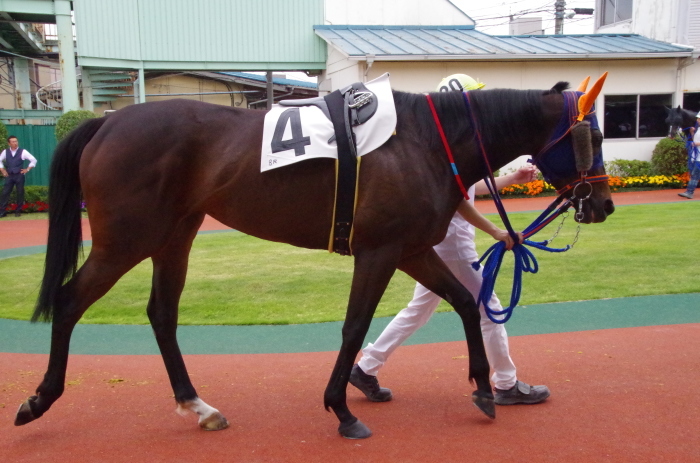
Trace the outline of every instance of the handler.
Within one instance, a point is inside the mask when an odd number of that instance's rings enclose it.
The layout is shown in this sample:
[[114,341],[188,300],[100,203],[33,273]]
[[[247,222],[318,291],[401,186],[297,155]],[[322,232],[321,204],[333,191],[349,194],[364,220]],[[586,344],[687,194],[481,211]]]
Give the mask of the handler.
[[[349,381],[367,396],[370,401],[381,402],[392,400],[392,394],[390,389],[380,387],[376,375],[393,351],[430,319],[442,299],[417,282],[412,301],[389,324],[374,343],[369,343],[362,353],[362,358],[353,368]],[[495,238],[506,242],[508,250],[513,246],[500,233],[509,234],[497,228],[477,211],[473,205],[474,194],[488,194],[484,181],[480,181],[468,191],[469,201],[463,201],[449,226],[445,239],[433,249],[463,285],[477,298],[482,284],[482,270],[474,270],[471,264],[479,259],[475,244],[475,225]],[[482,334],[488,359],[494,371],[492,379],[495,385],[495,403],[500,405],[529,404],[539,403],[549,398],[550,392],[546,386],[531,386],[517,379],[515,366],[509,354],[508,338],[504,325],[492,322],[486,315],[483,306],[479,306]],[[438,91],[460,91],[480,89],[485,85],[464,74],[457,74],[445,78],[438,86]],[[501,189],[512,184],[529,182],[535,179],[535,166],[526,166],[511,174],[496,178],[496,188]],[[493,293],[488,305],[495,310],[502,310],[502,305]],[[464,205],[469,205],[473,214],[463,217]]]
[[692,199],[699,180],[700,180],[700,129],[697,128],[700,126],[700,112],[698,112],[695,127],[691,128],[692,136],[692,141],[688,142],[688,166],[690,177],[688,182],[686,191],[677,195],[688,199]]
[[[0,152],[0,171],[5,179],[4,187],[0,196],[0,218],[7,216],[6,207],[12,190],[16,185],[17,203],[17,207],[15,211],[15,216],[20,216],[24,200],[24,194],[25,174],[37,165],[37,160],[26,150],[19,148],[18,138],[14,136],[10,136],[7,140],[9,145],[7,149]],[[29,161],[27,168],[24,168],[24,161]],[[6,169],[4,163],[8,164]]]

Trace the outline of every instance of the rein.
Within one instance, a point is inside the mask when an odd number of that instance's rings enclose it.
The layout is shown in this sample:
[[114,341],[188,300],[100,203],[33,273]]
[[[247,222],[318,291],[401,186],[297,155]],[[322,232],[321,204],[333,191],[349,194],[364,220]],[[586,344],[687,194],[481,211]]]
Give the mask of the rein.
[[[580,178],[557,191],[559,195],[522,233],[524,239],[522,245],[509,220],[496,186],[495,180],[471,106],[469,92],[463,92],[464,103],[478,141],[478,146],[488,170],[488,175],[484,180],[506,229],[514,241],[513,251],[515,260],[512,291],[509,306],[501,310],[494,310],[488,306],[506,250],[504,242],[500,241],[491,246],[477,262],[471,263],[474,269],[479,270],[481,263],[485,261],[482,273],[483,281],[476,303],[483,305],[486,314],[491,321],[498,324],[507,323],[519,301],[522,289],[522,272],[537,273],[539,267],[535,256],[525,245],[548,252],[564,252],[572,248],[577,241],[580,228],[580,222],[583,218],[582,202],[589,198],[594,190],[589,183],[607,181],[608,176],[587,177],[587,172],[581,172]],[[527,239],[539,232],[568,209],[578,199],[576,218],[578,226],[573,243],[563,248],[553,248],[548,246],[558,234],[567,215],[563,216],[562,222],[552,238],[538,242]],[[430,95],[426,95],[427,100],[455,177],[465,199],[469,198],[455,164],[454,159]],[[563,135],[551,141],[540,151],[536,157],[550,149],[570,133],[573,123]],[[590,190],[585,197],[577,196],[577,189],[582,185],[589,185]],[[571,189],[575,190],[572,198],[564,200],[564,195]]]

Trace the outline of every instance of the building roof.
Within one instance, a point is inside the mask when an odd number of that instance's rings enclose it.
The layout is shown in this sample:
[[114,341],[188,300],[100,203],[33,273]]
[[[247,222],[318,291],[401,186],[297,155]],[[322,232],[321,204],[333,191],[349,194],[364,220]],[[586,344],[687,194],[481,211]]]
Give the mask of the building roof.
[[[318,86],[317,83],[277,77],[273,76],[273,84],[288,87],[298,87],[317,90]],[[267,81],[266,75],[262,75],[243,72],[223,72],[216,72],[222,74],[249,81],[261,82],[265,85]]]
[[475,30],[473,26],[384,26],[318,25],[313,27],[317,35],[351,59],[365,60],[369,57],[375,60],[395,61],[404,60],[453,60],[564,59],[601,59],[690,57],[694,47],[667,43],[650,39],[636,34],[533,35],[507,36],[492,36]]

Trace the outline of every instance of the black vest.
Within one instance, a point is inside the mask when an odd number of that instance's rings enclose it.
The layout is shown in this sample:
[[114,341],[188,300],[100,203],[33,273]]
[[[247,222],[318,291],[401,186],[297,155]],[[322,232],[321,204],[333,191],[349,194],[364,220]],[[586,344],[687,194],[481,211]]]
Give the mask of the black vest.
[[5,149],[5,161],[6,169],[9,174],[20,174],[23,167],[24,160],[23,162],[22,156],[23,148],[18,148],[14,156],[12,156],[10,148]]

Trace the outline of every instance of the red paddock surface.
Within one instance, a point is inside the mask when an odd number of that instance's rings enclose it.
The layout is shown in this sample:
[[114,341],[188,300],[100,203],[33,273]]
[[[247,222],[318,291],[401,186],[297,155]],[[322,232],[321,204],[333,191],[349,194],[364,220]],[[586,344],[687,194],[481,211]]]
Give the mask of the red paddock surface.
[[[20,428],[12,425],[17,407],[34,391],[46,368],[48,355],[0,353],[0,462],[196,462],[203,461],[262,462],[545,462],[700,462],[700,396],[693,394],[700,380],[697,356],[700,349],[700,323],[680,324],[518,336],[510,337],[511,349],[521,380],[550,386],[552,397],[541,405],[497,407],[497,418],[492,422],[471,405],[464,341],[402,346],[381,373],[381,383],[395,391],[392,403],[370,403],[350,386],[348,403],[354,413],[375,432],[373,437],[359,441],[344,440],[337,433],[337,418],[323,409],[323,392],[335,360],[336,352],[214,355],[186,355],[190,375],[202,398],[227,416],[232,427],[220,432],[199,431],[195,416],[179,417],[161,358],[151,355],[71,355],[69,362],[64,395],[45,416]],[[45,245],[47,221],[1,219],[0,224],[0,250],[10,243],[18,248]],[[674,189],[652,192],[614,194],[615,205],[684,201]],[[507,211],[532,211],[543,208],[552,198],[506,200]],[[201,230],[227,229],[208,217]],[[477,206],[487,214],[492,203],[484,201]],[[84,239],[90,239],[89,228],[84,230]]]
[[0,462],[181,462],[214,461],[257,462],[462,462],[466,461],[515,462],[696,462],[700,454],[700,396],[693,393],[700,382],[697,354],[700,350],[700,323],[511,337],[511,350],[522,380],[549,385],[553,396],[541,405],[497,407],[497,418],[492,422],[471,405],[464,342],[451,342],[401,347],[381,374],[382,384],[394,390],[395,399],[388,403],[370,403],[350,386],[348,403],[352,410],[375,434],[367,440],[345,440],[336,433],[337,419],[322,408],[322,395],[335,358],[335,352],[292,354],[200,355],[186,357],[193,381],[203,399],[223,412],[231,422],[231,428],[217,432],[199,431],[195,417],[175,415],[172,395],[160,356],[71,356],[65,394],[43,418],[22,427],[13,427],[15,409],[38,384],[46,366],[46,355],[0,354],[0,436]]

